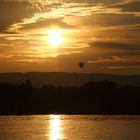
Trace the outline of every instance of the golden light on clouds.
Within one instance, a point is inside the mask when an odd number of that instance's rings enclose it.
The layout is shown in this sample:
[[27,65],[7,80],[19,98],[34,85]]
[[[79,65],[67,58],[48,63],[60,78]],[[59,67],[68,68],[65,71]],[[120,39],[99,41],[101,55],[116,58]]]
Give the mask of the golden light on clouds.
[[58,29],[52,29],[48,31],[48,37],[47,35],[46,39],[48,42],[51,48],[56,48],[60,46],[58,45],[60,45],[64,42],[64,38],[62,36],[62,30]]
[[[40,71],[66,71],[71,72],[76,71],[75,63],[82,61],[90,62],[90,66],[88,67],[86,72],[101,72],[110,71],[107,69],[111,67],[120,68],[125,65],[131,67],[135,65],[134,72],[139,73],[140,53],[140,44],[139,40],[140,34],[140,7],[139,9],[140,1],[138,0],[120,0],[116,1],[110,0],[86,0],[88,1],[80,0],[10,0],[1,0],[0,5],[0,17],[1,21],[0,30],[0,65],[6,65],[0,69],[1,72],[10,71],[33,71],[31,70]],[[118,69],[111,69],[111,73],[122,73],[125,71]],[[56,63],[62,67],[58,70],[54,65]],[[128,58],[126,62],[124,60],[124,56]],[[132,69],[129,69],[129,73],[132,73]],[[138,59],[133,59],[135,56]],[[133,62],[129,61],[133,60]]]

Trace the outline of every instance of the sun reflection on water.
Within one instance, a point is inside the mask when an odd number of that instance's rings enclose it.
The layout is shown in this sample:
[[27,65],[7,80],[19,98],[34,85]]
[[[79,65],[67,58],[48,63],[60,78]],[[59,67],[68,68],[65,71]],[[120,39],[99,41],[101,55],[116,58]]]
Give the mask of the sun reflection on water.
[[62,131],[61,127],[61,123],[60,116],[58,115],[50,115],[50,140],[60,140],[62,138],[62,134],[61,129]]

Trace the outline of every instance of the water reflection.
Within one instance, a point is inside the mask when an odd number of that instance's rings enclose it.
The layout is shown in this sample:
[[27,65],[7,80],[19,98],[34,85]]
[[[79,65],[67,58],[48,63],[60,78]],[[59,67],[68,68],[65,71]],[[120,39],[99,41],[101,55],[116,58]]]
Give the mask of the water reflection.
[[61,120],[59,115],[50,115],[50,140],[60,140],[62,137],[62,131],[61,124]]

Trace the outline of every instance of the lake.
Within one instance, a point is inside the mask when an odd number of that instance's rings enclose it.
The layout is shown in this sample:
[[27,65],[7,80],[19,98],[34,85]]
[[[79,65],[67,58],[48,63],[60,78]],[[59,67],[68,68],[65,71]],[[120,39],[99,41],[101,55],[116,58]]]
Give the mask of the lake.
[[28,116],[0,116],[0,140],[140,140],[140,116],[115,116],[93,115],[36,115],[30,116],[32,115]]

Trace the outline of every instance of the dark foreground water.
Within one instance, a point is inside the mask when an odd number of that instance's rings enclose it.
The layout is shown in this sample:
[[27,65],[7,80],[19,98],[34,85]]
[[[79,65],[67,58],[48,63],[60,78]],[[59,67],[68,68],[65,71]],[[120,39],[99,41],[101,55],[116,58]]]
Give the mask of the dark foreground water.
[[140,116],[111,116],[81,115],[75,115],[69,116],[71,115],[37,115],[33,116],[0,116],[0,140],[140,140]]

